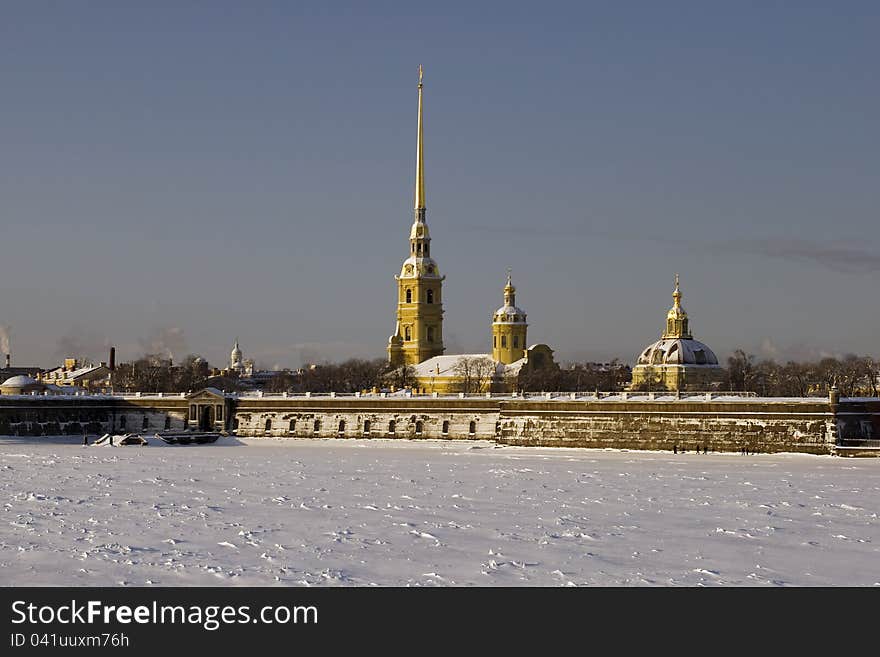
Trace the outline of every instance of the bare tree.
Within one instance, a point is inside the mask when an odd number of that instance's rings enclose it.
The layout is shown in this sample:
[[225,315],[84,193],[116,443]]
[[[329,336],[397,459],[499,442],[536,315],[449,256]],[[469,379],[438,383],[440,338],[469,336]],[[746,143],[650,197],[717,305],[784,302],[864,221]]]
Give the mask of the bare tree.
[[496,372],[496,363],[487,356],[472,357],[464,356],[457,360],[453,368],[453,372],[458,379],[454,387],[460,392],[469,393],[478,393],[489,389]]
[[728,359],[728,385],[730,390],[735,391],[752,391],[754,368],[754,355],[748,354],[741,349],[737,349]]
[[861,394],[876,396],[880,387],[878,364],[874,359],[850,354],[841,359],[830,357],[823,358],[817,362],[788,362],[782,366],[769,359],[754,363],[754,357],[741,350],[736,350],[728,360],[728,379],[731,390],[753,391],[765,396],[796,396],[825,395],[835,385],[843,396],[857,396]]
[[389,386],[398,389],[404,389],[409,388],[415,385],[417,381],[415,368],[411,365],[402,365],[398,367],[394,367],[387,365],[382,373],[380,380],[376,383],[377,387],[382,387]]
[[880,388],[880,362],[870,357],[864,357],[864,363],[867,380],[866,390],[870,392],[870,396],[874,397],[878,397],[878,388]]

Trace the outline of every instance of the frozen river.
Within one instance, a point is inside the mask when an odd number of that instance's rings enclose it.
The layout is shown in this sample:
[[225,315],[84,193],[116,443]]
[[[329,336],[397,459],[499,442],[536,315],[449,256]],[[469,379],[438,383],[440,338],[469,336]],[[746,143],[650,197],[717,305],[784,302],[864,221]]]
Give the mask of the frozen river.
[[85,447],[57,439],[0,438],[0,482],[3,511],[0,527],[0,585],[544,585],[880,585],[880,460],[801,455],[684,454],[501,447],[482,442],[356,440],[250,440],[243,444],[229,437],[207,446]]

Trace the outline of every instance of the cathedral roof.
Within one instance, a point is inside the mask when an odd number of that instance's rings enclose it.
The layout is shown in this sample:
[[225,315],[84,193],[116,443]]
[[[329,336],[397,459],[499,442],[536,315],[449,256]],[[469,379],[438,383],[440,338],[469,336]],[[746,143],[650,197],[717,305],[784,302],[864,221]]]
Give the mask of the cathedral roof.
[[718,366],[718,361],[716,355],[707,345],[691,338],[669,338],[659,340],[645,348],[638,358],[637,365],[703,365]]
[[486,359],[494,364],[495,370],[495,376],[499,377],[517,372],[526,359],[524,358],[509,365],[493,360],[491,354],[451,354],[433,357],[412,366],[415,374],[418,378],[441,377],[456,377],[456,365],[462,359]]

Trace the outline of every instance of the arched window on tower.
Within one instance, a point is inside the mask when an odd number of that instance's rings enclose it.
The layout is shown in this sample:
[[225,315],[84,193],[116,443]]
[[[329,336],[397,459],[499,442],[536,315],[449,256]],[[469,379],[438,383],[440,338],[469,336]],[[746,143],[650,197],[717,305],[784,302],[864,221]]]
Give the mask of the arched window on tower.
[[506,335],[502,335],[501,338],[501,347],[506,349],[507,345]]
[[412,339],[411,331],[411,327],[407,326],[406,328],[405,326],[405,340],[407,341],[411,341]]
[[412,303],[412,290],[410,289],[406,289],[405,297],[406,303]]
[[429,245],[426,243],[424,246],[424,255],[427,257],[429,254]]
[[433,304],[434,302],[434,293],[433,289],[428,289],[426,293],[426,300],[428,304]]
[[417,255],[421,255],[422,251],[422,245],[420,244],[418,244],[416,249]]
[[518,335],[514,335],[513,338],[513,347],[518,349],[519,345]]
[[434,342],[434,327],[428,327],[427,330],[427,340],[430,344]]
[[495,335],[493,335],[493,348],[497,348],[497,336]]
[[671,335],[674,331],[674,320],[672,319],[668,319],[667,324],[667,333]]

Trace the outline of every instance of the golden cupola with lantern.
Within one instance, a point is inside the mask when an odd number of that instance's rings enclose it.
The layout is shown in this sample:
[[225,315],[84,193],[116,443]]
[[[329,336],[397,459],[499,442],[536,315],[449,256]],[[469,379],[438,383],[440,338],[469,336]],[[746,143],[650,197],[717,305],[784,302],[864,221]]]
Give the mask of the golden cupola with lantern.
[[723,371],[714,352],[705,344],[693,338],[687,313],[681,303],[683,295],[681,291],[679,277],[676,273],[673,295],[673,305],[667,313],[665,327],[660,339],[646,347],[640,354],[632,373],[632,390],[710,390],[716,388],[723,378]]
[[507,283],[504,289],[504,304],[493,313],[492,334],[492,357],[494,361],[506,364],[510,364],[521,359],[526,355],[527,347],[527,317],[525,311],[516,306],[516,289],[513,285],[510,270],[508,270]]

